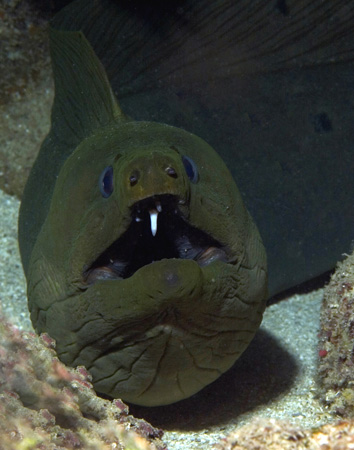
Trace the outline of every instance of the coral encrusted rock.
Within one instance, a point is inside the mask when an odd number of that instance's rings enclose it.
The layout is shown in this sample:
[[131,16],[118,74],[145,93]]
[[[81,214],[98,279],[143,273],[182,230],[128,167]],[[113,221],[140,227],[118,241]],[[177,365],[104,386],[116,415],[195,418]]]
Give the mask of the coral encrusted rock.
[[238,430],[234,432],[212,449],[215,450],[349,450],[354,448],[354,421],[344,421],[334,424],[328,424],[316,429],[308,430],[292,425],[288,422],[272,419],[253,419],[250,423],[242,427]]
[[319,379],[322,389],[322,399],[328,405],[330,410],[338,414],[348,417],[354,417],[354,253],[337,265],[336,270],[325,290],[324,299],[321,312],[321,328],[319,336]]
[[68,368],[57,359],[55,352],[55,342],[46,334],[39,337],[34,334],[20,331],[1,317],[0,322],[0,450],[65,449],[104,450],[108,449],[145,450],[162,450],[167,448],[160,440],[163,433],[143,420],[136,419],[128,414],[128,407],[120,400],[105,400],[96,395],[90,382],[90,376],[84,367]]

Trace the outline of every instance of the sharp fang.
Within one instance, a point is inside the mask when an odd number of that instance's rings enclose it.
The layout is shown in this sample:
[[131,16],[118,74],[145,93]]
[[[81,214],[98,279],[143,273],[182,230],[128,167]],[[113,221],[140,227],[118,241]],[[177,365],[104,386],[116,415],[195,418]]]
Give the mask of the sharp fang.
[[152,235],[155,236],[157,232],[157,225],[158,211],[154,209],[149,211],[150,216],[151,228]]
[[136,217],[135,220],[137,222],[141,222],[142,220],[140,217]]
[[162,207],[160,202],[156,201],[156,208],[159,213],[162,211]]

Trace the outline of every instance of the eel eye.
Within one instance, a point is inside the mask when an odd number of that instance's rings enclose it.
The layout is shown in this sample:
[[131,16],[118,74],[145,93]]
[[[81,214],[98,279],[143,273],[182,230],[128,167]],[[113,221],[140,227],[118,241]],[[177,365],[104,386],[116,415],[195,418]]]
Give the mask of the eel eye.
[[198,180],[198,171],[197,167],[195,163],[192,159],[187,156],[182,156],[182,161],[188,177],[192,183],[196,183]]
[[113,190],[113,169],[110,165],[104,169],[99,178],[99,185],[100,191],[103,197],[107,198],[112,194]]

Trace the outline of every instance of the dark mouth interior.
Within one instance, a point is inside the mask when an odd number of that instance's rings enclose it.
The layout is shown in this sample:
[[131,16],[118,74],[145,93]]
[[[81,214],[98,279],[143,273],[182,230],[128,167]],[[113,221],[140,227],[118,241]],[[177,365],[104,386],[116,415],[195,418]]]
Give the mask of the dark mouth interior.
[[[142,200],[134,205],[131,212],[132,220],[128,229],[99,256],[84,274],[86,283],[91,284],[98,280],[111,279],[124,279],[133,275],[137,270],[146,265],[165,258],[194,259],[202,266],[209,264],[216,259],[226,261],[226,254],[221,244],[206,233],[192,226],[185,220],[178,207],[178,198],[171,195],[161,195]],[[152,232],[149,211],[156,210],[156,204],[161,209],[157,217],[157,229],[155,237]]]

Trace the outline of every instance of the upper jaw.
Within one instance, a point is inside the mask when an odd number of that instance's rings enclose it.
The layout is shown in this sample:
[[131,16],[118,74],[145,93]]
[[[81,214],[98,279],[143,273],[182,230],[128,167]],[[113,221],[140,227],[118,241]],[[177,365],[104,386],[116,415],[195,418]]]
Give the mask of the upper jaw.
[[107,248],[103,250],[83,274],[84,284],[89,286],[99,281],[108,280],[122,280],[131,276],[142,267],[165,258],[190,259],[194,260],[202,267],[208,265],[217,260],[228,262],[228,249],[210,235],[192,225],[187,221],[185,212],[186,210],[185,201],[177,196],[169,194],[151,196],[135,203],[130,209],[131,222],[126,231]]

